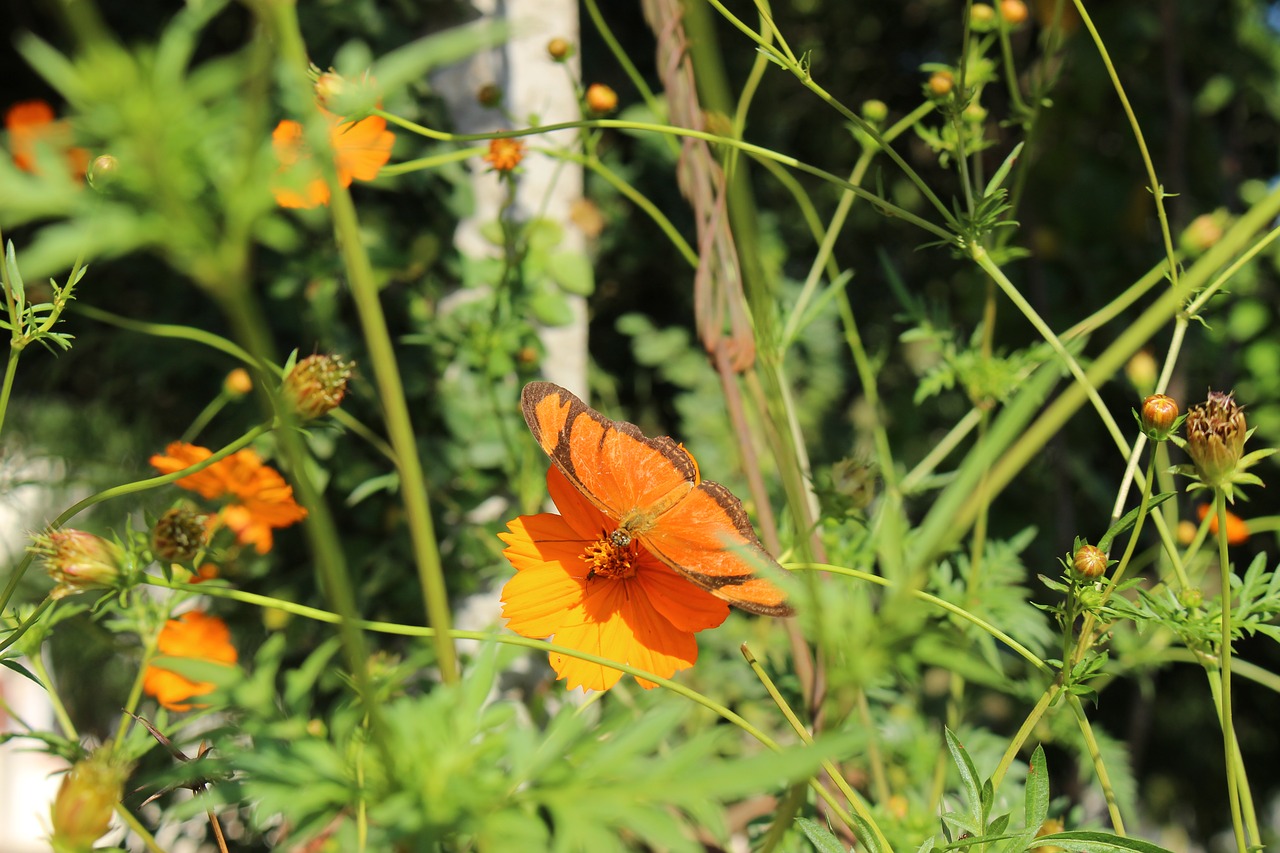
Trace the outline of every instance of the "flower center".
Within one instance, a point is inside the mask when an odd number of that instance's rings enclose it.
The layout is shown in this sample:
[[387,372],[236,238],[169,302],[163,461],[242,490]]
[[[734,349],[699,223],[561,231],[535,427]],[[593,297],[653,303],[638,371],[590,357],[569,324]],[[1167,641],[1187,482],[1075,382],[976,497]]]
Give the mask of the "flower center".
[[623,529],[617,529],[607,534],[602,533],[601,537],[587,546],[580,558],[591,566],[587,578],[604,577],[612,579],[626,579],[634,576],[636,572],[635,561],[635,549],[631,535]]

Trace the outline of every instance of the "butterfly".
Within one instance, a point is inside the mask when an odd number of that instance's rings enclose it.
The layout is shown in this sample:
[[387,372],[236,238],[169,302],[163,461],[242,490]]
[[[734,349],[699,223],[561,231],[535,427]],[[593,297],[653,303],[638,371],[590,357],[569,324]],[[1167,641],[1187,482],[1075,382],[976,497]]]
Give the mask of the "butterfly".
[[521,396],[522,412],[532,434],[553,463],[588,501],[618,525],[601,536],[614,548],[625,549],[639,541],[650,553],[697,586],[739,608],[762,615],[788,616],[794,613],[778,586],[754,574],[756,566],[782,567],[764,550],[740,501],[725,486],[701,479],[697,463],[681,444],[666,436],[649,438],[634,424],[610,420],[564,388],[547,381],[526,384]]

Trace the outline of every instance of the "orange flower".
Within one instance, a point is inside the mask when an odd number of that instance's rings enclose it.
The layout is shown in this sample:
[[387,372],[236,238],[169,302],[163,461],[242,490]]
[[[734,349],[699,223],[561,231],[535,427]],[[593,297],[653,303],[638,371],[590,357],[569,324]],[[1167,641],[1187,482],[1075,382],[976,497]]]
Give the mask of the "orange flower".
[[[291,488],[276,470],[264,464],[253,450],[244,449],[194,474],[179,479],[176,484],[211,500],[231,497],[231,502],[220,512],[220,520],[235,533],[241,544],[253,545],[260,555],[267,553],[273,545],[272,529],[287,527],[306,518],[307,511],[295,502]],[[173,473],[210,457],[213,453],[206,448],[175,441],[167,447],[165,454],[152,456],[150,463],[163,473]]]
[[[498,534],[507,545],[504,554],[518,572],[502,589],[503,614],[514,632],[533,638],[550,637],[557,644],[641,668],[664,677],[693,665],[698,655],[694,632],[720,625],[728,615],[728,604],[694,585],[649,553],[637,540],[631,545],[630,562],[604,573],[592,567],[593,557],[598,557],[601,533],[617,525],[587,501],[554,466],[547,474],[548,489],[561,515],[547,513],[520,517],[508,523],[509,533]],[[621,678],[621,670],[553,653],[549,663],[569,689],[606,690]],[[636,679],[645,689],[655,686],[651,681]]]
[[[394,134],[386,129],[386,120],[379,116],[371,116],[356,122],[343,122],[340,117],[321,109],[329,123],[330,141],[335,153],[335,163],[340,184],[346,188],[355,179],[366,181],[374,179],[383,165],[388,162],[395,139]],[[330,193],[327,183],[320,175],[305,144],[302,124],[291,120],[281,120],[272,134],[273,148],[282,168],[277,172],[281,180],[272,187],[277,203],[286,208],[310,208],[329,203]]]
[[509,172],[515,169],[523,159],[525,148],[525,144],[515,138],[499,138],[490,141],[489,151],[482,159],[491,164],[494,171],[503,172]]
[[[199,611],[190,611],[175,619],[168,620],[158,636],[157,650],[160,655],[197,659],[233,665],[238,659],[237,651],[230,641],[230,631],[222,620]],[[174,711],[186,711],[194,707],[206,707],[189,703],[191,698],[209,693],[215,688],[210,682],[194,682],[176,673],[150,664],[144,674],[143,689],[164,707]]]
[[[1245,520],[1227,510],[1226,516],[1227,534],[1228,544],[1233,545],[1243,544],[1249,538],[1249,529]],[[1203,522],[1204,518],[1212,512],[1209,504],[1202,504],[1197,509],[1198,519]],[[1210,518],[1209,527],[1210,533],[1216,535],[1218,531],[1218,521],[1216,513]]]
[[73,177],[83,178],[89,162],[89,155],[86,149],[71,146],[71,130],[66,121],[55,121],[54,109],[39,99],[17,103],[11,106],[5,116],[5,127],[8,133],[11,153],[15,164],[19,169],[38,174],[37,149],[42,146],[47,146],[65,155]]

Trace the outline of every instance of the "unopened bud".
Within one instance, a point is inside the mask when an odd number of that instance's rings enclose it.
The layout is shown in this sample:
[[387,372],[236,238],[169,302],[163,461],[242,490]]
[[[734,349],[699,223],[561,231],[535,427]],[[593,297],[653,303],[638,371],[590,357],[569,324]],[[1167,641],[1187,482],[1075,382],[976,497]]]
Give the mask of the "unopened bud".
[[954,87],[954,76],[951,71],[945,70],[935,72],[930,76],[926,85],[929,95],[936,98],[941,98],[949,95]]
[[550,57],[557,62],[561,62],[569,58],[572,54],[572,45],[564,38],[557,37],[550,40],[547,45],[547,51]]
[[245,396],[252,390],[253,384],[249,372],[243,368],[235,368],[224,377],[223,388],[225,393],[232,398],[239,398]]
[[888,108],[884,101],[876,99],[870,99],[862,103],[861,110],[862,116],[869,122],[876,124],[885,120],[888,115]]
[[1073,565],[1076,571],[1085,578],[1093,579],[1101,576],[1105,573],[1108,562],[1105,553],[1095,546],[1089,545],[1083,545],[1073,555]]
[[339,406],[343,400],[354,365],[338,356],[315,354],[297,362],[283,381],[282,396],[300,418],[307,420],[321,417]]
[[335,98],[341,95],[347,87],[347,82],[342,76],[333,71],[328,71],[319,75],[314,84],[315,95],[321,105],[329,106]]
[[1126,376],[1137,391],[1145,397],[1154,390],[1158,377],[1159,368],[1156,360],[1149,350],[1144,349],[1137,352],[1130,358],[1125,367]]
[[1025,22],[1030,14],[1024,0],[1001,0],[1000,5],[1000,9],[1001,17],[1010,25],[1015,27]]
[[1203,604],[1203,593],[1201,589],[1197,587],[1188,587],[1181,590],[1178,595],[1178,599],[1184,608],[1191,610],[1198,608]]
[[1147,397],[1143,402],[1139,419],[1143,433],[1152,441],[1165,441],[1179,424],[1179,406],[1173,398],[1163,394],[1156,394]]
[[93,160],[87,172],[87,178],[90,185],[99,190],[107,189],[119,176],[119,162],[115,156],[108,154],[103,154]]
[[971,8],[970,13],[970,24],[973,29],[978,32],[986,32],[993,28],[996,16],[995,10],[991,5],[984,3],[974,3]]
[[476,95],[477,102],[482,106],[489,108],[497,107],[502,101],[504,92],[501,87],[493,83],[487,83],[480,87]]
[[124,553],[119,546],[93,534],[75,529],[61,529],[37,536],[30,549],[43,559],[45,569],[56,585],[49,597],[57,600],[77,592],[95,588],[108,588],[114,586],[120,575],[124,562]]
[[618,106],[618,96],[612,88],[604,84],[594,83],[587,88],[585,95],[585,101],[588,108],[593,112],[603,114],[613,112]]
[[152,550],[156,557],[167,562],[187,562],[193,559],[205,545],[208,526],[208,517],[187,507],[178,507],[166,511],[155,524],[152,531]]
[[75,764],[63,779],[51,809],[52,834],[50,838],[51,846],[57,851],[90,851],[93,845],[108,829],[114,809],[121,799],[123,786],[129,774],[129,766],[112,760],[109,748],[104,747],[97,750],[92,756]]

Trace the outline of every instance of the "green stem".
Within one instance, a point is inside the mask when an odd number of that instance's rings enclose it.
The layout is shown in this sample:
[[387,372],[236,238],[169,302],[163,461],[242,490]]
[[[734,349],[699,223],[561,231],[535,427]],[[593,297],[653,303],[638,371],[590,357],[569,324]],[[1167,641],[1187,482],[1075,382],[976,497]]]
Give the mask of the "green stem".
[[[584,5],[592,22],[613,56],[638,92],[651,113],[655,115],[663,115],[666,111],[665,105],[654,93],[644,76],[636,67],[625,50],[618,41],[604,19],[595,0],[584,0]],[[667,140],[670,152],[674,155],[679,153],[679,145],[669,136]]]
[[1076,717],[1079,728],[1094,765],[1095,770],[1105,798],[1115,834],[1121,837],[1125,837],[1124,825],[1111,781],[1091,726],[1078,697],[1068,693],[1068,701]]
[[569,150],[546,148],[539,148],[538,150],[551,157],[580,164],[590,169],[648,215],[653,222],[660,228],[690,266],[696,269],[699,263],[698,254],[688,243],[670,221],[653,202],[605,165],[596,157],[588,156]]
[[[1043,674],[1054,675],[1054,669],[1017,641],[985,620],[959,606],[918,589],[905,590],[909,595],[929,603],[971,623],[1006,645],[1010,649],[1022,657]],[[790,570],[800,570],[819,571],[851,577],[885,587],[894,587],[893,583],[887,578],[859,570],[835,565],[819,563],[788,564]]]
[[55,602],[52,598],[46,597],[32,612],[32,613],[0,642],[0,652],[5,650],[19,639],[34,625],[39,621],[42,616]]
[[1215,488],[1215,510],[1218,521],[1218,539],[1221,592],[1221,634],[1219,644],[1219,662],[1221,681],[1221,723],[1232,824],[1238,853],[1248,853],[1243,823],[1243,817],[1235,758],[1236,754],[1231,681],[1232,647],[1232,607],[1233,591],[1231,582],[1232,576],[1228,553],[1225,491]]
[[45,690],[56,718],[65,736],[72,740],[78,740],[79,736],[54,686],[51,678],[44,663],[42,654],[40,649],[35,649],[27,658],[30,668],[40,681]]
[[[745,642],[740,647],[740,651],[776,705],[803,743],[810,746],[814,742],[811,734],[786,701],[772,680],[764,670]],[[887,853],[893,849],[883,834],[863,799],[848,783],[835,765],[830,761],[824,759],[821,765],[837,788],[842,792],[857,814],[868,825],[881,849]]]
[[122,803],[116,803],[115,812],[131,831],[141,839],[150,853],[167,853],[158,843],[154,837],[129,809]]
[[3,380],[3,384],[0,388],[0,433],[2,433],[4,423],[20,356],[21,350],[10,347]]
[[[356,212],[347,188],[340,186],[332,168],[325,169],[331,192],[331,208],[335,237],[339,245],[385,415],[390,442],[400,465],[401,491],[429,626],[436,628],[435,649],[443,681],[453,684],[458,678],[456,654],[448,633],[451,616],[428,497],[428,490],[418,451],[417,440],[407,406],[404,389],[371,264],[363,243]],[[292,68],[295,86],[300,92],[307,87],[303,71],[308,64],[294,3],[281,3],[271,5],[283,60]]]
[[194,440],[208,425],[232,398],[224,390],[211,400],[196,417],[184,432],[180,439],[183,443],[188,443]]
[[403,162],[383,167],[378,173],[380,178],[388,177],[428,170],[452,163],[462,161],[485,154],[489,149],[484,146],[476,146]]
[[[123,710],[114,741],[113,749],[119,753],[141,698],[146,672],[151,660],[155,655],[160,633],[164,626],[162,623],[145,641],[139,667]],[[172,614],[172,606],[167,613]]]
[[1108,52],[1091,18],[1080,0],[1074,0],[1074,4],[1092,38],[1114,87],[1131,127],[1150,182],[1150,189],[1154,197],[1168,264],[1171,289],[1177,290],[1179,282],[1179,272],[1169,224],[1163,201],[1164,191],[1158,180],[1155,169],[1140,126]]
[[1004,776],[1027,740],[1053,702],[1061,688],[1061,684],[1057,680],[1049,686],[1027,717],[1007,748],[991,778],[991,784],[994,790],[998,790]]
[[[1256,812],[1253,806],[1253,799],[1238,739],[1234,743],[1233,761],[1228,761],[1228,771],[1235,770],[1238,780],[1241,802],[1247,837],[1254,839],[1254,846],[1261,848],[1262,838],[1257,820]],[[1221,725],[1226,724],[1223,714],[1220,672],[1215,672],[1216,666],[1208,666],[1205,670],[1216,712]],[[1241,661],[1235,661],[1237,668]]]
[[882,212],[917,226],[949,244],[953,244],[956,238],[952,232],[891,203],[881,197],[855,186],[833,174],[786,155],[744,141],[697,130],[666,125],[610,119],[583,120],[484,134],[456,134],[435,130],[381,110],[374,110],[372,114],[381,116],[389,122],[412,132],[440,141],[467,142],[500,138],[514,138],[580,128],[607,128],[648,132],[671,136],[698,139],[737,149],[749,154],[771,160],[811,175],[869,200]]
[[1078,363],[1058,338],[997,265],[983,247],[975,244],[970,249],[972,258],[994,281],[1048,343],[1083,389],[1122,454],[1127,457],[1130,453],[1128,442],[1092,383]]
[[141,321],[115,314],[77,301],[74,308],[75,313],[124,329],[158,337],[192,341],[222,352],[252,367],[258,367],[258,362],[246,350],[228,339],[207,331],[189,326],[164,324]]

